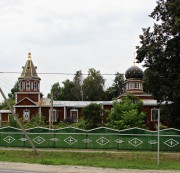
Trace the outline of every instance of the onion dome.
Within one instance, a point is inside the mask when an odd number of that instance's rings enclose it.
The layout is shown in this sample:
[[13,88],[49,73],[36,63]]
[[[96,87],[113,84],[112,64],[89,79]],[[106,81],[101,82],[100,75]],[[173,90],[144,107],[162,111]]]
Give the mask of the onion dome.
[[125,75],[126,79],[131,79],[129,78],[138,79],[142,79],[143,77],[143,73],[142,69],[141,69],[138,67],[134,65],[134,66],[131,67],[126,70]]
[[21,79],[39,79],[40,81],[40,78],[38,76],[36,71],[37,67],[35,66],[34,65],[31,58],[31,54],[29,51],[28,56],[28,60],[26,62],[25,67],[24,65],[23,70],[20,77],[18,78]]

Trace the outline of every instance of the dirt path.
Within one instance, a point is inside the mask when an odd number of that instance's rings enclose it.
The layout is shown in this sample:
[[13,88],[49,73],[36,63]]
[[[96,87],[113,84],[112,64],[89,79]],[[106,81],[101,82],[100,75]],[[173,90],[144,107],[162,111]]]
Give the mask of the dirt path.
[[138,170],[122,169],[118,169],[100,168],[89,167],[79,166],[54,166],[48,165],[30,164],[23,163],[5,162],[0,162],[0,168],[5,169],[25,170],[28,171],[40,171],[44,173],[180,173],[180,171],[174,171],[152,170]]

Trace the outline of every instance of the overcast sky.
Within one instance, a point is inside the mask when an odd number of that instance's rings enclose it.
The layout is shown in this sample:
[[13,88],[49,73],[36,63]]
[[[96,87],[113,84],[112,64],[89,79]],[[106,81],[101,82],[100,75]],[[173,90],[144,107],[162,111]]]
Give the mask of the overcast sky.
[[[22,68],[25,64],[29,50],[30,50],[34,64],[38,67],[37,72],[41,73],[45,72],[74,73],[81,69],[83,73],[87,73],[89,68],[94,68],[104,74],[108,73],[113,74],[117,72],[124,73],[133,63],[135,48],[139,43],[139,35],[142,34],[142,29],[153,25],[154,20],[147,16],[153,11],[156,4],[156,0],[0,0],[0,67],[0,72],[21,72]],[[63,75],[45,75],[41,74],[41,90],[46,96],[50,89],[52,84],[56,82],[61,82],[68,78],[72,78],[72,76]],[[0,74],[0,86],[7,94],[13,86],[20,74]],[[115,77],[104,76],[107,80],[107,87],[111,82],[109,81]]]

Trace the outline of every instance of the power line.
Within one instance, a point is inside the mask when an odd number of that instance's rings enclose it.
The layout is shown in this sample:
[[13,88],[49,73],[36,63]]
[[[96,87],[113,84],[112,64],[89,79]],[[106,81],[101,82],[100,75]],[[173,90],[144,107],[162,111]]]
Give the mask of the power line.
[[[77,75],[74,73],[68,73],[54,72],[55,73],[51,72],[42,72],[40,73],[35,73],[38,74],[43,74],[47,75],[45,74],[52,75]],[[21,72],[0,72],[0,74],[21,74]],[[103,74],[100,75],[115,75],[117,74],[110,73],[107,73]],[[90,75],[88,74],[81,74],[84,75]],[[121,73],[121,74],[125,75],[122,73]],[[33,74],[32,72],[31,74]]]

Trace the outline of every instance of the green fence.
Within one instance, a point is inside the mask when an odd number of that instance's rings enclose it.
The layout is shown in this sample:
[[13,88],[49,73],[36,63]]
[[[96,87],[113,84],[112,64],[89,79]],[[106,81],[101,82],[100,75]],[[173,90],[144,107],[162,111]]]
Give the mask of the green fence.
[[[35,128],[27,129],[27,133],[37,148],[71,148],[94,149],[107,149],[130,150],[157,150],[157,131],[151,131],[138,128],[134,128],[122,130],[116,130],[108,128],[102,127],[90,130],[84,130],[71,127],[64,128],[60,129],[53,129],[51,130],[47,128],[37,127]],[[30,145],[20,129],[15,128],[11,127],[4,127],[0,129],[0,146],[17,147],[30,147]],[[169,128],[171,129],[160,130],[160,151],[180,151],[180,130]]]

